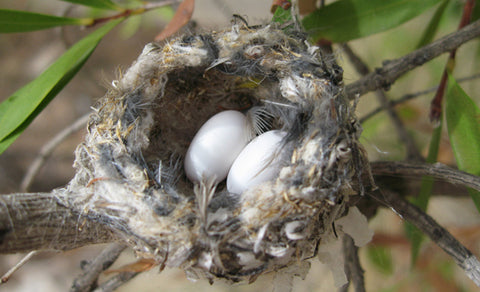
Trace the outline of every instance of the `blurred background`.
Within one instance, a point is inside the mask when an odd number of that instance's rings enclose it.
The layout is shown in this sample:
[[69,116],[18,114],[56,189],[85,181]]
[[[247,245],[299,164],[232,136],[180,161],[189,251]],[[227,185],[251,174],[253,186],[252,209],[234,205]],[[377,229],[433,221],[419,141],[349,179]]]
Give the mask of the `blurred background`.
[[[134,61],[146,43],[151,42],[165,26],[174,13],[174,9],[161,9],[130,19],[107,35],[78,74],[46,108],[12,146],[0,156],[0,194],[20,192],[21,182],[41,148],[59,132],[89,112],[96,100],[104,95],[107,85]],[[390,210],[381,210],[369,225],[377,233],[369,248],[361,248],[361,261],[366,273],[367,291],[476,291],[475,286],[438,247],[429,242],[424,243],[416,268],[410,268],[410,251],[401,219]],[[66,27],[19,34],[0,34],[0,101],[4,100],[43,71],[70,46],[93,29]],[[80,262],[95,257],[104,246],[99,245],[61,253],[44,252],[36,256],[11,278],[7,284],[0,286],[0,291],[66,291],[80,271]],[[443,186],[436,188],[428,212],[478,256],[480,249],[480,217],[465,191]],[[196,0],[192,23],[179,33],[202,32],[227,28],[231,25],[232,14],[240,14],[252,25],[267,23],[271,18],[271,0],[248,0],[238,1],[216,0]],[[373,68],[381,66],[382,60],[398,58],[412,51],[421,37],[419,27],[425,27],[434,11],[433,10],[395,29],[352,42],[350,46]],[[232,286],[217,282],[212,287],[206,281],[190,282],[180,270],[166,270],[161,273],[155,268],[139,276],[117,291],[267,291],[272,289],[273,277],[267,276],[248,286]],[[53,154],[45,163],[29,188],[28,192],[46,192],[65,185],[73,176],[73,152],[85,134],[83,127],[57,147]],[[402,160],[405,152],[386,114],[381,113],[365,121],[362,142],[366,147],[371,160]],[[428,119],[428,108],[433,92],[396,107],[398,112],[423,154],[427,153],[432,126]],[[447,54],[399,79],[387,94],[394,99],[436,86],[444,68]],[[99,11],[83,8],[54,0],[32,1],[16,1],[0,0],[0,8],[22,10],[62,16],[100,15]],[[317,261],[313,261],[311,270],[305,280],[294,279],[294,291],[332,291],[334,288],[330,270]],[[472,76],[479,73],[479,40],[464,45],[457,53],[455,74],[457,78]],[[456,30],[461,14],[462,1],[452,1],[442,22],[436,38]],[[348,62],[341,46],[335,46],[335,56],[344,69],[344,79],[347,84],[360,77]],[[378,106],[376,98],[372,94],[361,97],[357,113],[360,118]],[[439,161],[449,165],[456,165],[445,133],[442,138]],[[460,85],[479,104],[479,83],[477,78]],[[23,255],[0,256],[0,275],[21,259]],[[131,250],[126,250],[114,267],[136,261]],[[401,185],[419,185],[419,178],[394,178]]]

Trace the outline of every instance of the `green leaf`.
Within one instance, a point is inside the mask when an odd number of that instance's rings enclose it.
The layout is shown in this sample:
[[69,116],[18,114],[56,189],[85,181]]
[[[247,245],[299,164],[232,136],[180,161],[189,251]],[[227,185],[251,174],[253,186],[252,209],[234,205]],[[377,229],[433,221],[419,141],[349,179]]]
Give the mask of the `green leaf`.
[[17,91],[5,101],[0,104],[0,153],[2,153],[31,122],[38,114],[74,76],[86,61],[103,37],[123,19],[111,21],[78,42],[67,51],[37,78]]
[[[450,141],[456,160],[459,169],[466,172],[479,176],[480,174],[480,110],[470,97],[466,94],[453,77],[449,73],[448,80],[448,89],[446,95],[446,108],[445,112],[446,116],[447,128]],[[477,208],[480,213],[480,192],[470,189],[468,190]]]
[[9,33],[33,31],[45,29],[58,26],[71,25],[88,25],[92,23],[94,19],[84,18],[74,18],[60,17],[49,15],[35,13],[23,11],[0,9],[0,33]]
[[367,249],[367,256],[369,259],[374,265],[378,270],[386,275],[389,275],[393,273],[394,269],[393,264],[393,260],[390,249],[380,246],[369,246]]
[[280,6],[278,6],[277,9],[276,9],[272,19],[272,22],[282,23],[286,23],[292,21],[292,15],[291,6],[290,8],[286,10],[284,9]]
[[[410,240],[411,244],[411,261],[412,267],[416,262],[420,249],[421,242],[422,242],[424,237],[422,232],[417,228],[411,224],[406,221],[405,226],[407,235]],[[432,191],[434,182],[433,178],[429,176],[422,177],[420,190],[418,196],[413,199],[411,202],[420,208],[425,211],[427,207]],[[430,143],[429,148],[428,156],[426,160],[427,163],[434,163],[437,161],[440,142],[441,138],[442,128],[442,121],[440,121],[440,125],[434,129]]]
[[157,12],[160,17],[164,20],[168,21],[172,19],[174,17],[175,13],[175,8],[174,10],[172,6],[164,6],[156,9]]
[[113,10],[123,10],[123,8],[110,0],[60,0],[62,1],[86,6],[100,9]]
[[472,14],[470,23],[472,23],[479,19],[480,19],[480,5],[476,4],[475,6],[474,4],[474,8]]
[[450,0],[444,0],[438,7],[435,12],[429,23],[420,40],[416,48],[419,48],[431,43],[438,29],[439,24],[448,4],[449,4]]
[[133,15],[128,18],[122,25],[120,30],[120,34],[123,39],[127,39],[133,36],[139,29],[140,28],[143,17],[143,15]]
[[333,42],[344,42],[363,37],[393,28],[419,15],[442,0],[366,0],[339,0],[319,9],[305,17],[302,22],[305,29],[315,41],[321,38],[327,39]]

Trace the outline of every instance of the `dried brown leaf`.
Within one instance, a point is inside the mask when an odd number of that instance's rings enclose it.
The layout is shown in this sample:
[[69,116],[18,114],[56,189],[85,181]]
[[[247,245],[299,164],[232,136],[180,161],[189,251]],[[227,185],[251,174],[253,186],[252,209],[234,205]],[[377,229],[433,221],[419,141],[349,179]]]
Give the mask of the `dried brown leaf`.
[[104,274],[109,274],[127,272],[141,272],[149,270],[156,265],[156,262],[152,259],[141,259],[133,263],[125,265],[116,269],[111,269],[104,272]]
[[316,0],[299,0],[298,2],[298,6],[300,15],[305,15],[311,13],[316,10]]
[[179,6],[174,16],[162,32],[161,32],[155,37],[155,41],[159,42],[171,36],[188,23],[192,16],[194,9],[195,0],[184,0]]

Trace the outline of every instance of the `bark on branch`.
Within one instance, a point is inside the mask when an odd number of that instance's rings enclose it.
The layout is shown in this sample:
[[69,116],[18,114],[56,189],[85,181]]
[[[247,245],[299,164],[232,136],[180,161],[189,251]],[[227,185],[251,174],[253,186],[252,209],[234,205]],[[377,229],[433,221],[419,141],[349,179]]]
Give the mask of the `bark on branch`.
[[104,226],[88,219],[64,206],[56,195],[49,193],[16,193],[18,194],[0,195],[0,253],[5,254],[49,249],[58,250],[67,250],[87,245],[109,242],[114,240],[113,234]]
[[[50,193],[17,193],[19,194],[0,195],[0,253],[4,254],[48,249],[61,250],[67,250],[87,245],[110,242],[115,241],[115,237],[105,225],[84,216],[68,208],[62,203],[63,199]],[[371,167],[374,175],[409,175],[417,176],[428,175],[447,182],[480,190],[480,177],[459,171],[440,164],[435,165],[400,162],[372,162]]]
[[450,255],[459,267],[463,269],[465,273],[476,285],[480,287],[480,263],[477,258],[473,254],[445,229],[441,226],[431,217],[416,206],[394,193],[386,191],[384,192],[376,191],[369,194],[373,197],[380,201],[384,202],[387,207],[391,207],[401,218],[411,223],[419,229],[441,248],[448,254]]
[[401,76],[415,68],[420,66],[444,53],[448,52],[477,37],[480,36],[480,20],[477,21],[461,29],[407,55],[398,59],[389,61],[384,61],[382,67],[375,70],[357,81],[346,86],[347,95],[352,99],[357,95],[362,95],[368,92],[374,91],[378,89],[383,89],[388,90],[393,83]]
[[461,185],[480,191],[480,177],[461,171],[449,167],[439,163],[433,164],[400,162],[386,161],[384,162],[372,162],[371,165],[372,174],[377,175],[400,175],[420,177],[425,175],[454,184]]

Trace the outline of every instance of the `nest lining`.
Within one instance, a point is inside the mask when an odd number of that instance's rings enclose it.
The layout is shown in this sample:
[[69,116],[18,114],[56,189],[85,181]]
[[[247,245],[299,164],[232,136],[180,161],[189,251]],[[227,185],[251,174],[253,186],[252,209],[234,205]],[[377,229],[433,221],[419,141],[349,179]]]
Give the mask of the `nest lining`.
[[[153,258],[163,265],[183,268],[190,278],[206,277],[211,281],[221,278],[236,282],[244,281],[251,282],[263,273],[280,270],[313,257],[324,239],[333,236],[332,223],[344,213],[350,196],[361,193],[363,189],[360,177],[366,164],[365,154],[357,140],[360,132],[352,107],[344,96],[341,80],[341,69],[298,35],[288,35],[270,26],[256,29],[234,25],[230,30],[209,34],[181,37],[170,41],[163,46],[148,44],[136,61],[119,79],[100,102],[91,118],[86,139],[76,150],[77,173],[66,189],[77,197],[73,207],[108,225],[133,247],[139,256]],[[239,196],[227,193],[224,182],[217,186],[214,194],[203,193],[209,187],[195,186],[184,175],[182,160],[195,133],[208,118],[225,109],[247,110],[259,105],[273,117],[272,128],[285,130],[288,134],[282,143],[282,165],[275,179],[249,189]],[[205,203],[198,198],[210,198]]]

